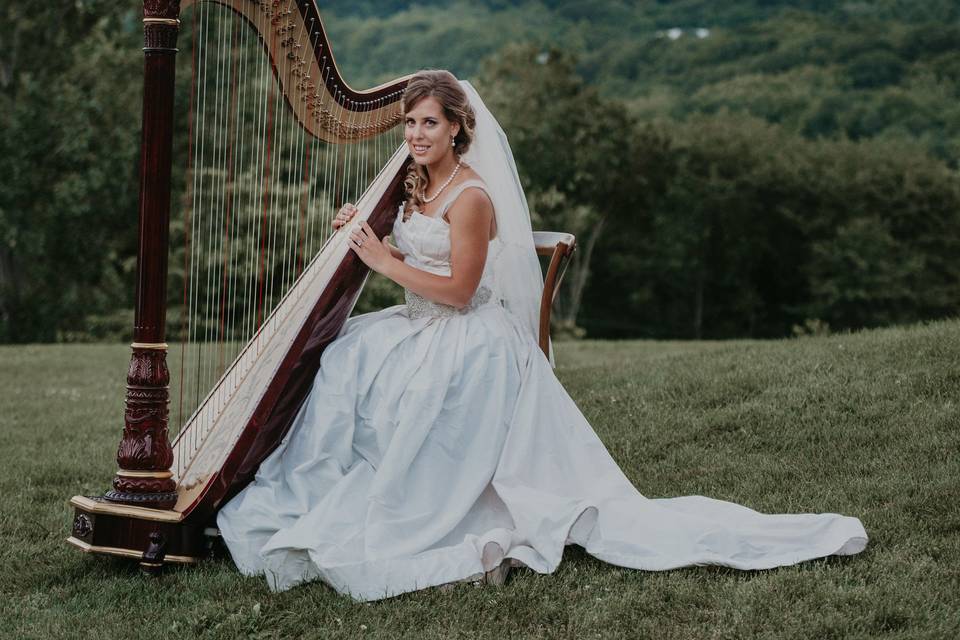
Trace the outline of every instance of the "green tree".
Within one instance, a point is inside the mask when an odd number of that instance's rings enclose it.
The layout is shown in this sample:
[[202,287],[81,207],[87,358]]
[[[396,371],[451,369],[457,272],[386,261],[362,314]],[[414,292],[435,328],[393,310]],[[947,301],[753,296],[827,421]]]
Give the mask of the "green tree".
[[837,229],[834,236],[828,240],[814,243],[812,260],[809,269],[812,282],[811,318],[830,318],[831,326],[854,327],[875,326],[894,322],[915,320],[918,294],[922,289],[923,257],[911,252],[894,238],[882,220],[866,218],[855,218]]
[[602,97],[577,74],[575,58],[557,49],[544,49],[531,45],[508,46],[484,66],[485,71],[478,81],[482,94],[508,135],[532,212],[535,228],[570,232],[577,236],[579,245],[568,271],[555,314],[558,325],[574,329],[588,279],[596,246],[611,216],[623,211],[640,212],[642,190],[637,188],[642,182],[633,145],[633,123],[622,104]]
[[6,177],[0,195],[0,341],[50,340],[81,329],[90,315],[108,313],[129,302],[128,287],[122,275],[133,249],[134,235],[122,233],[131,225],[136,229],[136,156],[139,115],[139,24],[126,18],[135,16],[132,10],[101,2],[74,3],[55,12],[38,12],[23,2],[4,5],[0,53],[0,171]]

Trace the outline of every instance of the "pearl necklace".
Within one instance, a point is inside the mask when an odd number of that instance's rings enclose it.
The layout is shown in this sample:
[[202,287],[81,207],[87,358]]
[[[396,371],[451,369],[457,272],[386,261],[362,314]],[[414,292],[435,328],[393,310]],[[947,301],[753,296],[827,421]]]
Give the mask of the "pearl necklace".
[[423,203],[430,203],[436,199],[451,182],[456,176],[461,168],[462,160],[458,159],[458,163],[452,173],[439,189],[433,197],[427,197],[425,191],[423,194]]

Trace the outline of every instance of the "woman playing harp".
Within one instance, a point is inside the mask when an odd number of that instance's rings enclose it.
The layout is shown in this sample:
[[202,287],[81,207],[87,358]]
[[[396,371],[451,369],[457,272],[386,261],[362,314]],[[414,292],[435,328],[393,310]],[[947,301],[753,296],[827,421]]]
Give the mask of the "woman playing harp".
[[596,558],[625,567],[655,571],[704,563],[744,569],[772,568],[832,554],[849,555],[863,550],[868,539],[859,519],[834,514],[766,515],[732,503],[697,496],[648,500],[630,484],[554,375],[535,338],[539,272],[531,244],[529,216],[505,136],[472,87],[443,71],[416,74],[404,93],[405,140],[415,163],[407,180],[407,196],[392,228],[396,246],[379,241],[368,226],[350,224],[355,209],[346,204],[334,226],[348,225],[353,250],[369,266],[406,288],[406,304],[351,318],[325,352],[311,392],[282,444],[261,464],[254,481],[222,508],[216,521],[238,567],[243,574],[265,574],[271,589],[280,590],[317,578],[363,601],[481,576],[501,579],[507,567],[521,565],[545,574],[556,569],[566,544],[578,544]]

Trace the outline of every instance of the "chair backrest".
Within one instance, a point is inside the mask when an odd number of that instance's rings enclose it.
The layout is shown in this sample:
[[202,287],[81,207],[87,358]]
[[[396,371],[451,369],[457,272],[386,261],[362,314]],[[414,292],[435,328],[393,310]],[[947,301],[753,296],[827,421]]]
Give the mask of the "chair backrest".
[[539,256],[550,256],[544,279],[544,286],[540,310],[539,343],[542,350],[549,358],[549,350],[550,322],[552,306],[570,258],[576,247],[576,240],[573,234],[563,232],[535,231],[533,233],[536,250]]

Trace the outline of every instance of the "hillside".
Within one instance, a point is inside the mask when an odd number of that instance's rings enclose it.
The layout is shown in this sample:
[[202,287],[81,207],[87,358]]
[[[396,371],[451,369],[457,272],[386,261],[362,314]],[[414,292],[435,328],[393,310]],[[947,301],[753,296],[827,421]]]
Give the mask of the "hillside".
[[814,0],[795,2],[755,0],[719,3],[702,0],[633,3],[614,0],[587,3],[562,1],[508,3],[503,1],[398,3],[397,2],[331,2],[329,23],[345,72],[362,84],[382,80],[422,67],[446,67],[466,77],[476,76],[486,57],[509,43],[532,41],[569,51],[578,57],[580,73],[609,93],[629,100],[637,114],[647,118],[665,114],[677,117],[723,109],[742,110],[808,136],[920,138],[935,155],[955,163],[960,156],[960,92],[960,7],[949,1],[914,3],[887,1],[834,3]]

